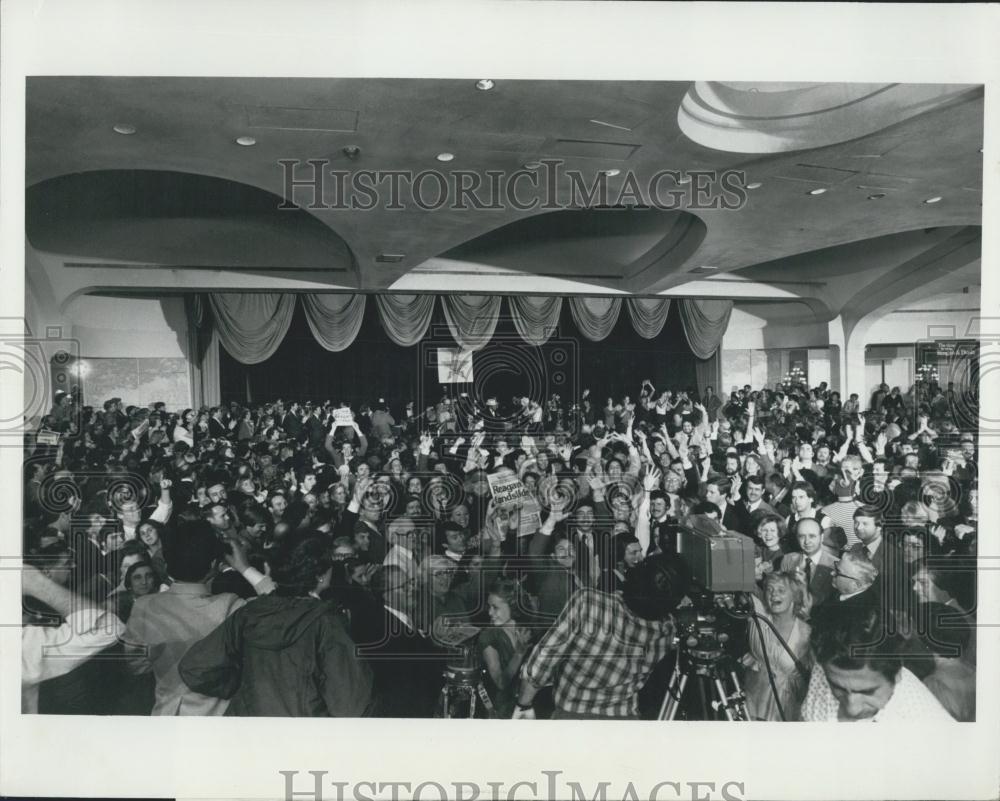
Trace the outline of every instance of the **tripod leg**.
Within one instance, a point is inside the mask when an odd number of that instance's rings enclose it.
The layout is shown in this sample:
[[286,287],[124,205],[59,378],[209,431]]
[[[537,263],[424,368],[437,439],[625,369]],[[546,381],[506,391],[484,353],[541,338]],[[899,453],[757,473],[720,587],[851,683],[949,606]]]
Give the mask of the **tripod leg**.
[[471,719],[475,718],[476,709],[477,703],[477,693],[473,688],[470,692],[470,699],[469,704],[470,708],[469,713],[469,718]]
[[687,684],[688,676],[680,673],[676,668],[668,685],[667,692],[662,705],[658,718],[660,720],[674,720],[682,697]]
[[746,704],[746,697],[744,693],[738,676],[735,671],[731,671],[730,674],[734,690],[734,700],[733,704],[737,712],[737,720],[750,721],[749,711]]
[[733,721],[734,719],[732,710],[730,708],[728,700],[724,686],[720,678],[714,678],[714,684],[715,690],[718,697],[718,701],[728,720]]
[[442,688],[442,692],[443,718],[447,719],[450,718],[449,709],[449,693],[447,685]]

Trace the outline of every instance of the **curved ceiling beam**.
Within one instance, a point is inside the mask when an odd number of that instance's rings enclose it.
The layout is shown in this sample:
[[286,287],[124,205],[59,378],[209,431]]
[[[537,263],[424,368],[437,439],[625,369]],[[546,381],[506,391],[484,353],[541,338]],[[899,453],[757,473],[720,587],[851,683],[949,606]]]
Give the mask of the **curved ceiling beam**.
[[914,258],[890,270],[862,289],[844,307],[842,313],[846,337],[850,337],[859,321],[877,312],[887,313],[904,299],[911,301],[915,298],[932,292],[934,286],[981,258],[981,228],[970,226],[954,234],[945,241]]

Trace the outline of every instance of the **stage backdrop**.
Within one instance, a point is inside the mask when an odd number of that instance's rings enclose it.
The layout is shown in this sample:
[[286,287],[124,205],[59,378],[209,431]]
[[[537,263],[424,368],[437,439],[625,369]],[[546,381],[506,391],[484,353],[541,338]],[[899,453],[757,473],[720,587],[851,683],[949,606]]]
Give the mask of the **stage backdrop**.
[[[541,347],[527,344],[516,328],[504,298],[497,327],[488,345],[473,354],[473,385],[450,384],[451,392],[468,391],[483,401],[492,394],[507,401],[516,395],[544,400],[554,393],[569,401],[588,387],[597,406],[603,405],[609,395],[637,397],[642,380],[648,378],[659,388],[687,388],[696,384],[696,359],[686,339],[676,303],[672,304],[665,326],[652,340],[640,337],[624,307],[609,335],[599,343],[582,336],[569,303],[563,303],[556,330]],[[345,399],[356,406],[383,396],[395,406],[403,399],[413,399],[421,408],[440,399],[446,388],[439,383],[438,350],[458,348],[440,304],[436,302],[432,322],[423,340],[409,348],[393,343],[382,328],[375,302],[367,303],[356,339],[343,352],[326,351],[316,340],[300,304],[296,304],[287,335],[269,358],[253,366],[241,364],[221,347],[221,388],[223,401],[254,402],[285,398],[318,401]]]

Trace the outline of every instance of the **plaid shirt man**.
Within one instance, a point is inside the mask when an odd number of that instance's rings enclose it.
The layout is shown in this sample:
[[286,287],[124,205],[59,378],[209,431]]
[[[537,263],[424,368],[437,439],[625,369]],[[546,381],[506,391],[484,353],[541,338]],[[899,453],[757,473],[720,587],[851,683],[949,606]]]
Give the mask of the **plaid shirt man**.
[[560,710],[571,715],[592,715],[613,718],[637,717],[637,694],[656,664],[666,656],[672,640],[673,626],[669,620],[653,621],[644,619],[630,612],[620,594],[609,594],[588,588],[576,591],[551,629],[536,646],[522,667],[522,676],[537,688],[551,684],[556,675],[555,701]]

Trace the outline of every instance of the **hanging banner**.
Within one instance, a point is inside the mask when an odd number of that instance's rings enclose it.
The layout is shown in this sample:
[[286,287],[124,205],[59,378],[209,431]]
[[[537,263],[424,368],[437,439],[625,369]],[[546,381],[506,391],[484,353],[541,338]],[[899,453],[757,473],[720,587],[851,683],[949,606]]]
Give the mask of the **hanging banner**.
[[473,383],[473,351],[443,348],[438,348],[438,380],[440,384]]

